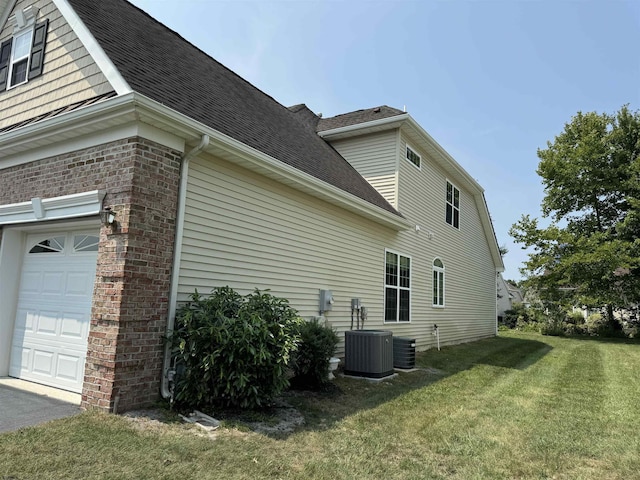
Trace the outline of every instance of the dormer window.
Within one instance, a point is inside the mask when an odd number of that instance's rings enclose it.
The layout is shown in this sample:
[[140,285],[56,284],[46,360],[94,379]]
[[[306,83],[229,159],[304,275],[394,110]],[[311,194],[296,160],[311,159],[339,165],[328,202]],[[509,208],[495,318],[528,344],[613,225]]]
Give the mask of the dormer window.
[[43,70],[44,55],[48,26],[48,20],[35,24],[37,12],[32,6],[19,11],[9,19],[9,24],[14,24],[13,36],[0,44],[0,91],[23,84],[41,75]]
[[28,64],[31,48],[31,42],[33,35],[33,29],[29,29],[13,37],[13,46],[9,71],[9,88],[27,82],[27,77]]

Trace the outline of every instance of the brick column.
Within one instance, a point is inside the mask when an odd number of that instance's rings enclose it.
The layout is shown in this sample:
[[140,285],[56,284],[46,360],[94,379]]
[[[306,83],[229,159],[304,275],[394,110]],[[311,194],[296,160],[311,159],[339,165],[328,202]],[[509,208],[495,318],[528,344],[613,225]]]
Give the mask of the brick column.
[[180,167],[180,153],[141,139],[132,139],[130,154],[126,163],[132,181],[121,184],[114,178],[105,201],[105,206],[111,206],[116,215],[116,226],[102,227],[88,347],[82,403],[83,407],[95,407],[110,411],[120,411],[149,405],[159,398],[164,346],[163,339],[166,330],[174,243]]

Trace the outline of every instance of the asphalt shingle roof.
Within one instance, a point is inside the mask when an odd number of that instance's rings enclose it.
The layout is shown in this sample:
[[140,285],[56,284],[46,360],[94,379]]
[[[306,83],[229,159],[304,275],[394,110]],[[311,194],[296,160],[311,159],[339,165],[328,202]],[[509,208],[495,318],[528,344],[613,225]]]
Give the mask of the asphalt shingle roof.
[[405,114],[406,112],[384,105],[383,106],[360,110],[339,115],[332,117],[320,119],[316,128],[318,132],[330,130],[337,128],[349,126],[386,118]]
[[360,198],[389,212],[400,215],[355,169],[326,142],[318,136],[312,123],[301,121],[298,115],[280,104],[168,28],[125,0],[68,0],[71,5],[132,89],[287,164]]

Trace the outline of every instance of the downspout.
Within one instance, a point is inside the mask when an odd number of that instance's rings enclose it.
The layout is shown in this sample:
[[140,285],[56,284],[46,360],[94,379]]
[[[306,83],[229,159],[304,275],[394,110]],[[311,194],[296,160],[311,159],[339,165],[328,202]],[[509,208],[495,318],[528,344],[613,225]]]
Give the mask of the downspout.
[[[168,315],[166,333],[167,337],[171,336],[175,322],[175,314],[177,303],[177,299],[181,253],[184,224],[189,167],[190,160],[201,152],[209,145],[210,139],[209,135],[204,134],[201,138],[200,143],[182,156],[182,161],[180,175],[180,180],[174,249]],[[171,349],[168,343],[165,345],[161,386],[161,394],[164,399],[169,398],[171,395],[169,384],[173,377],[173,373],[171,367]]]
[[495,284],[495,323],[496,321],[495,330],[495,335],[498,336],[499,334],[498,315],[498,292],[499,288],[498,285],[500,272],[496,271]]

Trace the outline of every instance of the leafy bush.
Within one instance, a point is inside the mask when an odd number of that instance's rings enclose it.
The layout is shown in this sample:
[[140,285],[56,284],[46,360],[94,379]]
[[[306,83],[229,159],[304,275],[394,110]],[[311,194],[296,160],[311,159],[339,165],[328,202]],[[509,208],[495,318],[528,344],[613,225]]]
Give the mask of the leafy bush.
[[563,336],[565,333],[565,323],[561,320],[553,318],[549,318],[547,321],[542,323],[540,327],[540,332],[542,335],[555,336]]
[[180,368],[174,385],[174,401],[179,408],[204,408],[212,406],[224,406],[250,408],[263,406],[288,387],[287,370],[291,355],[297,347],[299,338],[299,326],[303,321],[286,300],[258,291],[243,297],[229,287],[218,287],[207,297],[200,296],[196,289],[189,302],[178,310],[174,332],[170,339],[174,355]]
[[535,321],[533,311],[522,303],[515,303],[512,308],[504,312],[504,317],[502,317],[502,324],[512,329],[517,327],[518,324],[531,323],[529,322]]
[[594,313],[587,318],[586,326],[588,334],[593,336],[608,337],[624,337],[625,334],[620,323],[614,319],[611,321],[604,316],[598,313]]
[[338,336],[334,330],[321,324],[316,319],[311,321],[302,323],[299,328],[300,338],[300,344],[298,349],[294,355],[293,368],[295,377],[292,380],[292,384],[299,387],[318,388],[328,381],[329,360],[333,355],[339,340]]
[[566,323],[568,324],[577,325],[581,325],[585,323],[585,321],[584,317],[582,313],[578,311],[570,313],[569,313],[566,318]]

